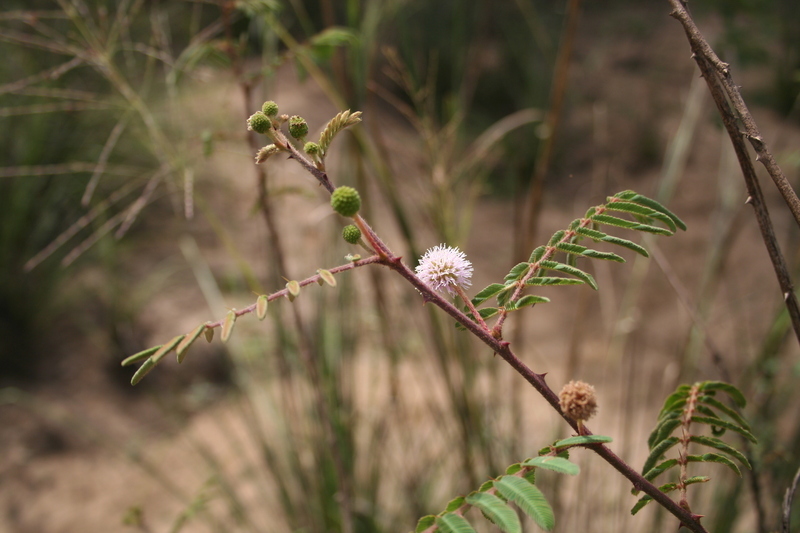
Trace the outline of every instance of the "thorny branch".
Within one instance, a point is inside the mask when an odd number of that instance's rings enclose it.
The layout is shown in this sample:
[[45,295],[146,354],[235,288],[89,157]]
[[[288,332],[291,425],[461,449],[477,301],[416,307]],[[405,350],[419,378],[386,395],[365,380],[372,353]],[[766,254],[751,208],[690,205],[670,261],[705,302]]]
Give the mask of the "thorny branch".
[[[746,202],[752,206],[785,301],[797,339],[800,344],[800,309],[786,262],[780,249],[753,165],[743,138],[748,139],[756,152],[758,160],[763,163],[788,205],[800,226],[800,201],[774,160],[743,101],[738,88],[733,82],[728,65],[718,58],[698,29],[682,0],[668,0],[674,9],[671,15],[683,25],[695,59],[707,84],[730,137],[744,177],[749,197]],[[743,133],[739,128],[739,121],[746,128]]]

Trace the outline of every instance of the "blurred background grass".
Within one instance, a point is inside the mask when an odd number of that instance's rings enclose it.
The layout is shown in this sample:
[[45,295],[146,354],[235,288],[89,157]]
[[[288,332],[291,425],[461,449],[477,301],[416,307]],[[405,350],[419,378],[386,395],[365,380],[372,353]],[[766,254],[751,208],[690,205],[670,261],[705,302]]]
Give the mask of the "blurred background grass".
[[[744,199],[738,170],[691,61],[679,26],[667,17],[668,7],[621,0],[603,3],[371,1],[107,2],[9,0],[0,13],[0,354],[3,528],[13,531],[406,531],[417,520],[566,433],[562,422],[507,368],[379,268],[340,276],[338,288],[307,289],[296,302],[271,305],[268,322],[240,319],[231,343],[195,347],[183,367],[165,362],[133,390],[119,360],[253,301],[254,295],[341,262],[348,250],[316,184],[283,161],[253,169],[252,156],[262,141],[245,135],[244,119],[266,99],[276,99],[284,113],[305,115],[314,133],[341,108],[364,110],[364,124],[336,141],[330,166],[335,183],[356,185],[366,200],[366,215],[408,262],[439,241],[463,247],[476,265],[476,289],[501,278],[517,260],[604,196],[630,186],[667,204],[690,224],[688,234],[645,244],[663,251],[662,264],[636,259],[616,268],[591,264],[602,290],[562,289],[515,324],[509,338],[535,371],[546,371],[554,389],[573,377],[593,382],[601,395],[601,414],[592,429],[614,437],[617,452],[638,467],[646,454],[645,440],[663,397],[681,381],[728,378],[745,391],[760,445],[750,451],[756,474],[736,483],[715,469],[712,484],[692,494],[713,531],[769,531],[777,529],[779,501],[799,462],[800,428],[795,412],[798,351]],[[697,3],[700,25],[735,72],[790,180],[799,179],[800,15],[789,0]],[[555,507],[560,531],[670,530],[675,524],[654,508],[631,519],[628,486],[591,457],[576,457],[584,471],[575,481],[544,477],[539,482]],[[775,200],[773,211],[787,254],[798,269],[797,230]],[[691,321],[661,270],[671,270],[688,290],[701,322]]]

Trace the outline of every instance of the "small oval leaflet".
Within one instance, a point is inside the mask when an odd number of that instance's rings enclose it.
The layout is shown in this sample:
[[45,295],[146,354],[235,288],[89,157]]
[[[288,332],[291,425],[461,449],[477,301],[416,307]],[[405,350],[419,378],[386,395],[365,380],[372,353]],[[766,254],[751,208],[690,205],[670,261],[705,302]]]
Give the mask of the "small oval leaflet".
[[257,300],[256,305],[256,312],[258,320],[263,320],[266,318],[268,306],[268,295],[260,295]]
[[287,296],[290,301],[294,301],[294,300],[300,293],[300,284],[295,280],[290,280],[286,285],[287,292]]
[[330,286],[332,287],[336,287],[337,283],[335,278],[333,274],[329,271],[324,269],[318,269],[317,272],[322,280]]
[[223,342],[227,342],[231,334],[237,317],[235,311],[231,309],[228,313],[222,326],[221,339]]

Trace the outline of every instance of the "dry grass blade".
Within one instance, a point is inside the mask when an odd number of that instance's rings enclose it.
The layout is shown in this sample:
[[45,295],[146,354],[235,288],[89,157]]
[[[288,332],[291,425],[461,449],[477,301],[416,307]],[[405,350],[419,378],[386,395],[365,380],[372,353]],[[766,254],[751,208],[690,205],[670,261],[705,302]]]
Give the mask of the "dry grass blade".
[[85,63],[81,58],[75,57],[55,67],[45,70],[33,75],[0,86],[0,95],[19,91],[29,86],[42,81],[57,79],[67,72]]
[[25,263],[24,270],[29,271],[36,267],[82,229],[94,220],[100,215],[123,198],[139,185],[134,182],[129,182],[125,185],[110,195],[110,196],[99,203],[90,211],[75,222],[48,245]]
[[88,206],[95,189],[101,177],[104,173],[107,165],[108,159],[111,153],[116,145],[119,138],[127,126],[130,114],[126,114],[115,126],[109,136],[103,148],[93,173],[87,185],[83,196],[80,203],[84,206]]

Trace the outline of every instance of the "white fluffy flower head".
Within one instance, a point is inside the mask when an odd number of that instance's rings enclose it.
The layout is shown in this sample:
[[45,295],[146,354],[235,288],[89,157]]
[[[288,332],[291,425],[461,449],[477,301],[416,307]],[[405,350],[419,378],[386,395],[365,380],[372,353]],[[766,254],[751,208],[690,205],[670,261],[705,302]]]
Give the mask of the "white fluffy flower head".
[[449,247],[441,244],[427,250],[421,259],[419,264],[416,268],[416,272],[420,279],[437,291],[446,291],[452,296],[458,294],[455,290],[456,286],[466,289],[471,285],[471,278],[474,271],[470,261],[466,259],[466,255],[456,247]]

